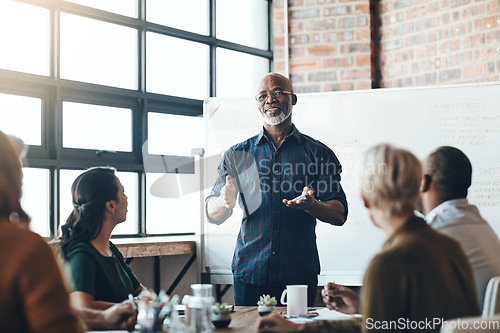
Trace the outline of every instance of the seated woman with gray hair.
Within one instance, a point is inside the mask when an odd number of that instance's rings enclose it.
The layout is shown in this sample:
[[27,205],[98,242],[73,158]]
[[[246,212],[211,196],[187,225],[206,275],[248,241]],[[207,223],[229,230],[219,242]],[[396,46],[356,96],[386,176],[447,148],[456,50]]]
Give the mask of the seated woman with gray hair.
[[359,190],[371,221],[385,232],[388,237],[383,246],[382,251],[373,258],[366,269],[360,297],[347,287],[329,282],[322,291],[323,298],[328,308],[349,314],[362,314],[362,318],[333,321],[319,321],[303,324],[292,323],[279,315],[263,317],[257,325],[258,332],[292,332],[296,331],[315,332],[372,332],[376,331],[393,332],[439,332],[442,320],[479,314],[479,306],[475,290],[471,268],[460,245],[451,238],[435,231],[427,225],[425,221],[414,214],[419,198],[419,190],[422,178],[422,168],[418,159],[408,151],[385,143],[373,147],[367,151],[359,179]]

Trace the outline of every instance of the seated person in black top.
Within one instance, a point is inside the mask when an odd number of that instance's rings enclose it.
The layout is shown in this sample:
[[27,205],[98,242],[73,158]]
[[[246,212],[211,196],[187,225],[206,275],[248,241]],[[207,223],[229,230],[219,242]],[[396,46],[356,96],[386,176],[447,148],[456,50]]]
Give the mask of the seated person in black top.
[[121,183],[114,173],[115,169],[99,167],[88,170],[75,179],[71,189],[74,209],[68,218],[66,224],[62,226],[62,233],[60,244],[62,251],[70,270],[73,283],[73,290],[70,295],[72,305],[76,308],[106,309],[128,298],[128,294],[136,295],[144,288],[127,265],[118,249],[110,240],[111,234],[115,226],[126,220],[128,201]]

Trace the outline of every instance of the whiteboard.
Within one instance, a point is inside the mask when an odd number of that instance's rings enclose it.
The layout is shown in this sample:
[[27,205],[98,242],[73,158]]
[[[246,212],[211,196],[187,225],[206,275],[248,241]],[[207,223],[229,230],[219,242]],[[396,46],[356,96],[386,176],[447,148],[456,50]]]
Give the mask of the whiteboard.
[[[459,148],[470,158],[473,168],[473,184],[469,191],[468,200],[479,208],[482,215],[492,226],[496,233],[500,233],[500,83],[442,86],[426,88],[404,88],[322,93],[298,94],[298,103],[293,107],[292,120],[298,130],[324,143],[334,151],[343,166],[341,183],[345,191],[349,207],[349,215],[345,224],[339,228],[319,221],[316,232],[321,266],[319,284],[329,281],[350,285],[360,285],[366,267],[370,260],[381,248],[386,235],[380,230],[373,226],[359,197],[353,170],[367,148],[377,143],[388,142],[410,150],[421,159],[438,146],[449,145]],[[233,145],[259,133],[262,128],[263,121],[253,98],[239,99],[224,99],[212,98],[205,101],[204,116],[206,128],[206,156],[216,158]],[[213,283],[232,283],[230,267],[238,232],[241,224],[242,213],[237,204],[232,217],[220,225],[209,224],[204,216],[205,238],[205,265],[210,269]],[[214,180],[217,176],[216,163],[207,163],[205,170],[206,179]],[[210,192],[213,182],[205,188],[205,198]]]

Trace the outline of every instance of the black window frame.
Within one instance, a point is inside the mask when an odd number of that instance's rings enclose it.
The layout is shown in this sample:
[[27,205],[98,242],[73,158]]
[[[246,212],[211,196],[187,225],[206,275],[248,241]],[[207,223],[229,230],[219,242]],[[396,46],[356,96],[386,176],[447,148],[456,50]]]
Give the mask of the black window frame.
[[[126,235],[112,235],[116,237],[161,236],[167,235],[145,235],[146,179],[142,158],[142,145],[148,139],[147,122],[149,112],[193,116],[203,116],[203,100],[199,100],[153,93],[146,91],[146,31],[209,45],[209,96],[216,96],[216,49],[223,48],[264,58],[269,61],[269,72],[273,66],[272,34],[272,1],[268,0],[268,49],[264,50],[223,40],[216,38],[216,0],[208,0],[209,22],[209,35],[202,35],[146,21],[146,10],[147,0],[137,0],[138,18],[133,18],[65,1],[41,0],[11,0],[50,9],[50,65],[49,76],[44,76],[12,71],[0,68],[0,93],[40,98],[42,102],[42,139],[41,146],[30,146],[27,158],[28,167],[48,169],[50,201],[49,218],[51,237],[55,236],[59,227],[65,220],[66,216],[59,216],[59,174],[61,169],[77,169],[81,170],[98,165],[110,165],[121,171],[138,173],[138,234]],[[137,90],[133,90],[62,79],[59,72],[60,26],[60,13],[66,13],[137,29],[138,36],[137,44]],[[132,152],[101,153],[88,149],[63,148],[62,140],[62,102],[74,102],[132,109]],[[180,158],[195,160],[193,156],[185,156]]]

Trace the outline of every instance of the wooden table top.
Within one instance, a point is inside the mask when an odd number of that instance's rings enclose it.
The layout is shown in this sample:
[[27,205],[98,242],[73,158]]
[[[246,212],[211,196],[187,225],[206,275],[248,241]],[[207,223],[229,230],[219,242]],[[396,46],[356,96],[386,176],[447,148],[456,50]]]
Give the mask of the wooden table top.
[[[231,313],[231,322],[228,328],[213,328],[213,332],[234,332],[243,333],[256,332],[256,324],[260,316],[257,310],[257,306],[236,306],[234,312]],[[286,307],[277,307],[276,310],[278,313],[282,312],[286,312]]]
[[[222,332],[245,333],[256,333],[256,324],[260,316],[257,310],[257,306],[236,306],[234,311],[231,314],[231,321],[228,328],[220,328],[212,327],[212,332]],[[276,309],[277,313],[286,313],[286,307],[277,307]],[[112,331],[118,333],[127,333],[127,331],[123,331]],[[92,333],[98,333],[96,332],[92,331]]]

